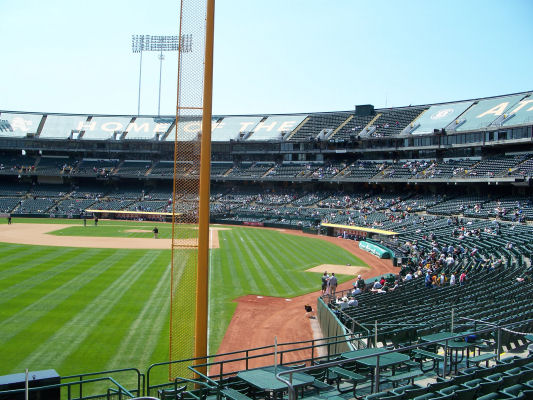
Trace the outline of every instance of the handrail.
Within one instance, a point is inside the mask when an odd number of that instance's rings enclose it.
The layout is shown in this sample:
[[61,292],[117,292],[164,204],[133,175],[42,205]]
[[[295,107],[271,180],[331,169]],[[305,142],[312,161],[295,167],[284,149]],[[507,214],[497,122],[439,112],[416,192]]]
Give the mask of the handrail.
[[[274,349],[274,345],[267,345],[250,349],[239,350],[226,353],[210,355],[206,357],[199,357],[180,360],[174,360],[151,364],[148,368],[146,374],[146,387],[145,394],[149,395],[152,388],[150,384],[150,377],[152,369],[161,366],[166,366],[181,363],[185,363],[208,359],[213,359],[226,356],[244,353],[244,356],[235,358],[209,362],[195,365],[193,367],[205,366],[210,367],[220,365],[221,369],[218,375],[220,379],[227,375],[233,374],[235,372],[223,373],[222,366],[226,363],[245,361],[274,355],[274,350],[268,353],[263,353],[255,355],[248,355],[252,352],[267,349]],[[310,350],[312,351],[318,347],[328,346],[328,343],[315,344],[316,340],[307,340],[294,342],[278,343],[278,353],[283,359],[283,354],[292,352]],[[302,344],[307,344],[307,346],[296,348],[290,348],[286,350],[279,350],[280,347]],[[335,343],[346,342],[345,335],[339,335],[323,339],[332,339],[343,338],[343,341],[336,341]],[[248,369],[248,362],[245,368]]]
[[[136,397],[126,389],[115,380],[111,377],[102,377],[100,378],[95,378],[79,382],[79,381],[50,385],[34,387],[27,388],[29,392],[58,388],[67,387],[67,398],[70,400],[71,398],[71,386],[78,385],[84,383],[88,383],[106,381],[110,381],[118,387],[119,398],[121,395],[123,393],[131,398]],[[16,389],[5,391],[1,391],[0,394],[10,394],[21,393],[25,391],[25,387],[20,389]]]
[[[145,375],[141,373],[139,369],[135,368],[125,368],[121,369],[117,369],[88,373],[78,374],[61,377],[62,380],[77,378],[79,378],[80,383],[84,377],[120,372],[124,372],[133,371],[137,373],[137,391],[139,395],[144,394],[145,379]],[[80,385],[79,390],[79,397],[82,398],[82,385]]]
[[[206,375],[198,371],[192,366],[188,366],[187,368],[203,378],[212,383],[217,387],[219,386],[219,383],[216,381],[210,378]],[[187,379],[185,378],[179,378],[182,379]],[[202,366],[201,364],[200,366]],[[192,379],[191,381],[193,381]]]
[[[292,374],[302,372],[304,373],[312,370],[337,366],[363,359],[373,357],[377,357],[376,370],[374,375],[375,379],[375,390],[379,391],[379,359],[381,356],[401,351],[403,352],[440,343],[445,342],[445,354],[447,354],[448,346],[449,341],[467,337],[473,334],[479,334],[493,332],[496,328],[499,334],[501,329],[530,322],[533,322],[533,318],[526,320],[512,323],[500,326],[492,327],[476,331],[463,334],[453,335],[449,337],[427,342],[407,346],[396,349],[388,350],[374,354],[366,355],[343,360],[339,360],[323,363],[316,365],[293,369],[285,371],[281,371],[276,374],[276,378],[287,385],[289,394],[289,400],[296,400],[294,387],[292,385]],[[444,376],[447,368],[447,358],[445,356],[443,366],[443,374]],[[499,346],[500,342],[498,333],[498,345],[495,351],[499,355]],[[284,379],[284,375],[289,375],[289,380]]]

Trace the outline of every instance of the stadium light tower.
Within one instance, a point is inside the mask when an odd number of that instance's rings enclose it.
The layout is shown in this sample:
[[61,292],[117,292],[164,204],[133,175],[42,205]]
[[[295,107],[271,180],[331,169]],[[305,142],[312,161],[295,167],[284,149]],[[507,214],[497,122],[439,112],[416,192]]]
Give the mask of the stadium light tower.
[[138,115],[140,115],[140,101],[141,87],[142,65],[142,55],[143,51],[158,51],[160,63],[159,84],[158,115],[159,117],[160,113],[161,81],[162,75],[162,63],[164,59],[163,51],[179,51],[182,46],[181,52],[188,52],[192,51],[192,35],[181,35],[181,42],[176,34],[176,36],[163,36],[141,35],[132,35],[132,53],[140,53],[139,81],[138,100]]

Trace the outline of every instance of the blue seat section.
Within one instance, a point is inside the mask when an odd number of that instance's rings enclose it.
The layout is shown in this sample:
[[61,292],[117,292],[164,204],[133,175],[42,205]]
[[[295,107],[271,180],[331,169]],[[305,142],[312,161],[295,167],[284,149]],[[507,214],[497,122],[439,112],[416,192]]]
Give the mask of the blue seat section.
[[[168,118],[144,117],[140,117],[134,119],[126,128],[127,134],[125,138],[127,140],[148,140],[156,138],[158,136],[163,137],[169,130],[173,124],[173,120]],[[175,137],[172,134],[172,139]]]
[[44,115],[40,114],[17,113],[2,112],[0,115],[0,137],[25,137],[29,134],[33,134],[37,133],[41,121]]
[[[397,108],[380,111],[379,116],[372,125],[375,129],[372,133],[369,134],[370,137],[382,137],[400,134],[410,123],[412,121],[422,113],[428,107],[420,107],[417,106],[413,107]],[[363,130],[362,134],[364,137],[365,133]]]
[[236,116],[234,117],[226,117],[215,126],[212,131],[212,141],[216,141],[220,142],[239,139],[246,133],[252,132],[263,118],[264,117],[250,116]]
[[514,106],[525,96],[522,94],[518,94],[516,95],[512,95],[489,99],[481,100],[476,104],[469,108],[466,112],[459,116],[458,120],[459,123],[455,130],[458,132],[480,129],[487,127],[502,115],[514,108]]
[[112,139],[115,132],[124,132],[130,123],[133,117],[127,117],[108,116],[104,117],[93,117],[82,125],[81,125],[79,130],[84,132],[83,136],[73,137],[75,139],[80,138],[84,140],[105,140]]
[[506,118],[502,125],[505,126],[513,126],[525,124],[530,124],[533,120],[533,96],[529,95],[520,101],[513,107],[508,111],[509,118]]
[[67,139],[73,131],[78,130],[83,127],[87,120],[88,116],[86,115],[48,115],[39,136],[40,138],[49,139]]
[[349,122],[348,119],[354,114],[347,112],[328,112],[324,113],[320,113],[310,114],[304,124],[299,129],[287,138],[288,141],[302,141],[315,140],[321,132],[333,132],[343,124]]
[[443,129],[455,121],[455,119],[469,107],[474,103],[471,101],[452,103],[431,106],[429,109],[410,124],[411,133],[418,135],[419,134],[427,134],[432,133],[436,129]]
[[269,116],[265,120],[258,123],[250,137],[246,140],[275,140],[282,139],[283,136],[291,132],[305,119],[307,115],[280,115],[276,116]]

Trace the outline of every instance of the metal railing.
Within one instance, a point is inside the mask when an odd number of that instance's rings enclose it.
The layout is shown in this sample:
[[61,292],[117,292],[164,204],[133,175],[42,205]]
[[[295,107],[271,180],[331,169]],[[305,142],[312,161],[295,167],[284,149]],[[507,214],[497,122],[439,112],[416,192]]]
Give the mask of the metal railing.
[[130,388],[130,392],[140,396],[144,395],[145,379],[145,375],[140,372],[137,368],[125,368],[123,369],[117,369],[95,372],[72,375],[61,377],[62,382],[63,381],[71,379],[78,379],[75,381],[66,383],[79,384],[79,389],[78,398],[90,398],[83,396],[84,383],[95,382],[91,380],[83,380],[88,377],[92,377],[100,375],[105,375],[121,373],[134,372],[137,383],[137,388],[132,390]]
[[[298,359],[298,362],[315,362],[316,360],[323,359],[318,353],[321,348],[327,349],[326,358],[336,353],[332,349],[339,345],[344,345],[354,339],[343,334],[326,338],[284,343],[275,344],[259,347],[203,357],[157,363],[150,365],[147,370],[146,375],[146,395],[149,396],[153,390],[163,387],[169,387],[174,384],[171,382],[154,385],[151,382],[154,369],[162,367],[167,367],[172,364],[183,364],[184,369],[190,369],[199,376],[205,376],[199,372],[194,368],[207,367],[209,370],[209,379],[215,377],[220,381],[235,375],[238,371],[250,369],[250,364],[255,360],[265,360],[264,365],[274,364],[274,356],[280,365],[293,363],[297,361],[287,361],[287,357],[291,354],[299,352],[307,353],[307,355]],[[236,364],[243,363],[245,367],[236,369],[231,367],[231,364]],[[195,364],[195,362],[206,360],[214,360],[203,363]]]
[[[410,345],[397,349],[385,350],[379,353],[346,359],[333,361],[307,367],[297,368],[280,372],[276,374],[277,379],[286,384],[288,389],[289,396],[289,400],[296,400],[296,393],[292,383],[292,375],[295,373],[303,373],[317,369],[328,368],[350,363],[368,358],[376,357],[376,363],[374,375],[374,387],[376,392],[379,392],[380,376],[380,357],[400,351],[404,353],[413,350],[444,343],[444,358],[442,370],[442,376],[446,376],[446,371],[448,367],[448,358],[449,342],[464,339],[471,335],[489,334],[495,332],[497,335],[497,343],[494,350],[496,359],[500,361],[501,345],[501,336],[502,330],[509,330],[511,327],[533,322],[533,318],[528,320],[520,321],[505,325],[498,325],[490,323],[491,327],[471,332],[463,333],[432,341]],[[485,321],[474,321],[479,323]]]
[[29,393],[34,392],[38,392],[51,389],[59,389],[66,388],[67,400],[79,399],[83,397],[73,397],[72,388],[77,385],[80,385],[99,382],[109,382],[117,388],[108,388],[106,394],[84,396],[83,399],[93,399],[105,397],[109,400],[113,394],[117,395],[119,400],[122,400],[123,395],[125,399],[130,399],[136,396],[130,392],[111,377],[102,377],[85,380],[51,385],[35,387],[17,389],[0,392],[0,396],[10,395],[14,395],[23,393],[27,390]]

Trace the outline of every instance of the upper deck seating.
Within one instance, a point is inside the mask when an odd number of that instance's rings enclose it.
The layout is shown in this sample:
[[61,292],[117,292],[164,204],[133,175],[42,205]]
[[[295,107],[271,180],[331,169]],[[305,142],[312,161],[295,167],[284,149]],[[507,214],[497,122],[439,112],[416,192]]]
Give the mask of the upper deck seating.
[[35,174],[40,175],[47,175],[54,176],[62,173],[65,168],[69,165],[70,161],[69,157],[40,157],[37,165],[35,170]]
[[212,162],[211,165],[211,177],[223,176],[233,167],[233,163],[227,162]]
[[294,133],[287,139],[290,141],[306,141],[316,139],[320,132],[325,130],[331,133],[350,117],[350,114],[346,112],[338,112],[336,113],[320,113],[309,115],[308,120]]
[[478,162],[475,160],[450,159],[441,162],[437,162],[433,161],[426,169],[421,171],[416,177],[418,179],[443,179],[448,180],[451,178],[460,177],[464,177],[466,171],[468,171],[469,167],[476,164]]
[[30,194],[36,197],[63,197],[72,190],[69,185],[40,184],[38,185],[34,185],[31,187]]
[[14,155],[2,155],[0,158],[0,174],[17,174],[27,172],[31,172],[35,171],[36,159],[30,156]]
[[359,133],[367,126],[374,117],[374,115],[364,116],[366,117],[356,116],[352,114],[351,117],[344,126],[343,126],[335,133],[329,138],[332,140],[342,140],[346,141],[358,138]]
[[428,107],[408,107],[406,108],[401,108],[382,110],[378,111],[381,115],[371,124],[377,129],[371,133],[370,137],[385,137],[400,134],[404,128],[423,112]]
[[465,172],[465,176],[473,178],[480,177],[485,177],[492,178],[501,175],[505,175],[512,170],[515,166],[523,161],[524,156],[507,157],[498,157],[490,158],[482,160],[470,168]]
[[[174,173],[174,162],[170,161],[160,161],[150,170],[150,175],[172,176]],[[186,163],[183,164],[187,164],[183,166],[191,167],[190,166],[190,164]]]
[[244,162],[240,164],[235,166],[234,166],[230,173],[225,176],[233,177],[252,178],[260,178],[269,170],[274,167],[274,163],[256,163]]
[[71,171],[71,175],[90,176],[106,176],[112,173],[118,165],[119,161],[115,159],[101,160],[88,159],[84,159]]
[[129,176],[144,176],[151,166],[151,161],[142,161],[126,160],[120,164],[115,172],[116,175]]
[[291,178],[302,177],[309,174],[309,169],[307,164],[297,163],[283,163],[274,166],[274,168],[270,171],[268,173],[264,178]]
[[339,179],[354,180],[366,180],[370,179],[380,173],[385,169],[386,169],[388,164],[385,162],[381,162],[365,161],[361,160],[351,164],[343,171],[337,176]]

